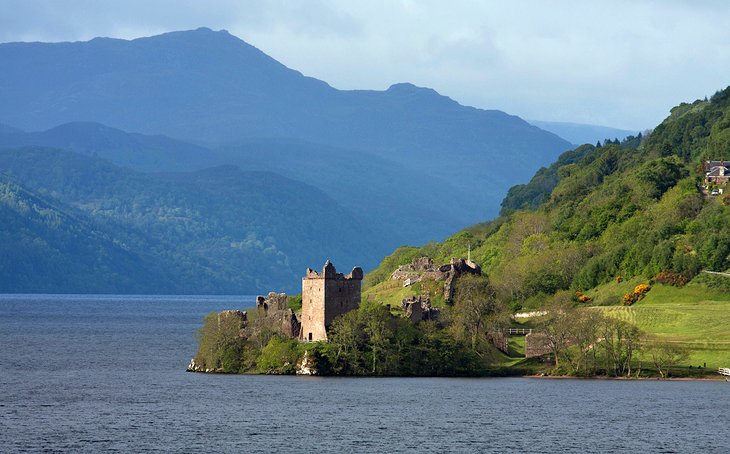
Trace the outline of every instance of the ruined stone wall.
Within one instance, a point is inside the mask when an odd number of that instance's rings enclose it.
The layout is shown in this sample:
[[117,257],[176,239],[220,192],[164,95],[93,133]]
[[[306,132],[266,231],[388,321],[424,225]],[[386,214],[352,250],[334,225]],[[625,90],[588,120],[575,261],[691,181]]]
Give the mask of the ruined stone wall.
[[549,340],[546,334],[542,333],[533,333],[526,334],[525,339],[525,356],[528,358],[545,355],[551,352]]
[[399,266],[391,275],[391,280],[400,280],[404,281],[404,287],[423,280],[445,281],[443,293],[445,301],[452,301],[454,292],[454,282],[459,276],[467,273],[478,275],[482,274],[481,268],[473,261],[461,258],[452,258],[449,263],[436,267],[433,262],[429,257],[422,257],[413,260],[411,264]]
[[401,306],[405,313],[405,316],[415,323],[426,320],[437,320],[439,316],[439,309],[431,307],[430,297],[413,296],[402,300]]

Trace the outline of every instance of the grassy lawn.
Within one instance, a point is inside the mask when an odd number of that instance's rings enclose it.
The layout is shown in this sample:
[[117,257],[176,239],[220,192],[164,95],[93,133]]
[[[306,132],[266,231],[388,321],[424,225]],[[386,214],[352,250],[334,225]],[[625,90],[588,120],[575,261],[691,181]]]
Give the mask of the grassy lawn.
[[508,345],[509,357],[517,357],[524,358],[525,354],[525,336],[510,336]]
[[393,308],[400,308],[403,299],[414,296],[430,294],[432,306],[437,307],[441,307],[445,305],[443,295],[444,281],[425,280],[404,288],[401,280],[387,280],[364,290],[361,298],[365,301],[373,301],[388,304]]
[[730,367],[730,294],[692,283],[682,288],[660,285],[655,285],[645,298],[632,306],[601,306],[594,308],[614,317],[630,322],[649,334],[654,335],[665,341],[676,342],[690,350],[689,364],[696,366],[706,363],[708,368]]

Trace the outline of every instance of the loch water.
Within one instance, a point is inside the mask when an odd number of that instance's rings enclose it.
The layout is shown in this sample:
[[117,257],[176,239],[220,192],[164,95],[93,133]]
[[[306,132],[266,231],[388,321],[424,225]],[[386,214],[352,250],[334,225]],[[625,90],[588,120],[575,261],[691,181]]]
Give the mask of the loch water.
[[697,381],[556,380],[517,378],[346,378],[210,375],[184,372],[196,348],[194,333],[204,315],[212,311],[251,307],[253,297],[70,296],[66,295],[0,295],[0,452],[388,452],[730,452],[730,383]]

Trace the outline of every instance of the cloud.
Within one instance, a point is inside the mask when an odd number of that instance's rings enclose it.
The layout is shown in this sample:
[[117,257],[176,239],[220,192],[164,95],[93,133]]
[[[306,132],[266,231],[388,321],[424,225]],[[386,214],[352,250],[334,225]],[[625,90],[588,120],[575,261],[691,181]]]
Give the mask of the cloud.
[[682,1],[622,0],[606,2],[524,0],[515,2],[464,0],[460,1],[322,0],[295,2],[280,0],[206,0],[115,1],[101,0],[3,0],[3,13],[0,17],[0,41],[35,40],[53,41],[89,39],[98,35],[128,38],[202,26],[229,30],[289,66],[343,89],[382,89],[396,82],[407,81],[434,88],[464,104],[501,109],[527,118],[596,123],[635,129],[657,125],[673,105],[711,94],[730,83],[730,28],[725,24],[730,8],[725,1]]

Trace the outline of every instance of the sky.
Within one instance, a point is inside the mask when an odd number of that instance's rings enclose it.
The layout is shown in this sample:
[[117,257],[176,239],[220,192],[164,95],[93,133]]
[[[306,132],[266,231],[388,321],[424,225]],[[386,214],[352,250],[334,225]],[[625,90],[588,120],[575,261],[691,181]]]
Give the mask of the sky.
[[0,0],[0,41],[77,41],[103,36],[128,39],[205,26],[216,30],[225,29],[286,65],[341,89],[385,89],[393,83],[408,82],[431,88],[464,104],[487,109],[499,109],[526,119],[596,124],[635,130],[651,129],[665,118],[673,105],[700,99],[730,85],[730,2],[723,0],[605,0],[515,0],[511,1],[489,0],[340,0]]

